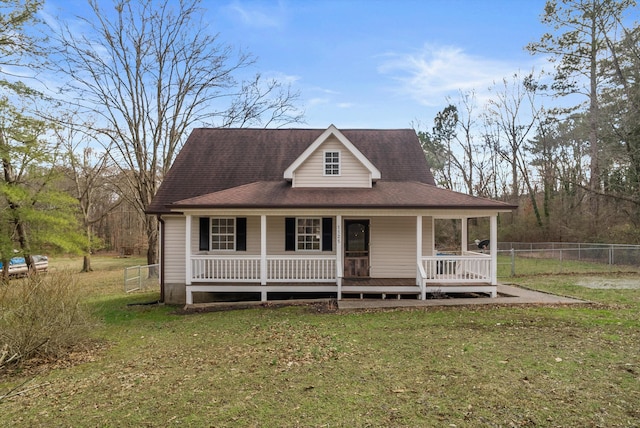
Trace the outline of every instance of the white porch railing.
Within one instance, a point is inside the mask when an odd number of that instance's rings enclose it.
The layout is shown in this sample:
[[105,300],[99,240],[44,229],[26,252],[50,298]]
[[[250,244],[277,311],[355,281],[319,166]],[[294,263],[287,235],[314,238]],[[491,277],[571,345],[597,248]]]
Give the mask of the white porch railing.
[[[422,263],[417,266],[416,284],[421,287],[425,284],[484,284],[491,283],[491,260],[490,255],[465,251],[464,255],[441,255],[422,258]],[[261,256],[251,256],[193,255],[191,259],[192,267],[192,282],[223,282],[256,283],[264,282],[261,277]],[[266,283],[304,282],[323,282],[332,283],[337,281],[335,256],[266,256]]]
[[[261,282],[261,256],[245,256],[195,255],[191,257],[192,269],[192,282],[238,282],[242,283]],[[267,256],[267,282],[336,282],[336,257],[326,256],[319,257],[313,256]]]
[[336,257],[294,256],[267,256],[267,282],[336,282]]
[[436,283],[443,284],[447,283],[464,284],[491,283],[491,259],[490,255],[472,252],[464,252],[462,256],[452,255],[442,255],[422,258],[422,262],[424,270],[426,283]]
[[228,256],[198,255],[191,258],[192,268],[192,281],[201,282],[260,282],[260,256]]

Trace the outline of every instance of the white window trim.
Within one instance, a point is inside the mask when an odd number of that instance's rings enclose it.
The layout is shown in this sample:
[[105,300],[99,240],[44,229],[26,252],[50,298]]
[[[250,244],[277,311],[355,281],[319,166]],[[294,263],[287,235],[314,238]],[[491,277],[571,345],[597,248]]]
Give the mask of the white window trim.
[[[237,222],[235,217],[210,217],[210,247],[211,251],[217,251],[232,252],[236,251],[237,229]],[[213,230],[214,224],[214,220],[233,220],[233,235],[232,248],[228,248],[220,249],[222,248],[214,249],[213,235],[214,236]],[[217,236],[229,236],[231,235],[226,233],[223,235],[218,233]]]
[[[337,150],[323,150],[323,175],[327,177],[337,177],[341,176],[342,170],[342,157],[341,150]],[[326,157],[328,153],[337,153],[338,155],[337,167],[338,167],[338,174],[327,174],[327,165],[336,165],[333,161],[332,163],[328,164]]]
[[[295,252],[322,252],[322,241],[323,237],[322,228],[322,217],[296,217],[295,232]],[[318,245],[318,249],[299,249],[299,220],[318,220],[319,222]]]

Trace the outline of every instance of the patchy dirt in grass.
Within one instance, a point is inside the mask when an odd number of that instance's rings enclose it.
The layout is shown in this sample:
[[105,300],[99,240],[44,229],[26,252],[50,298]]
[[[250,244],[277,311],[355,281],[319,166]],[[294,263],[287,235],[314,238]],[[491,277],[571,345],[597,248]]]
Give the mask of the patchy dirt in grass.
[[179,315],[186,315],[200,313],[231,311],[258,308],[276,309],[284,307],[299,306],[305,307],[309,312],[318,313],[334,313],[338,311],[338,304],[333,298],[326,300],[290,300],[259,302],[234,302],[224,303],[202,304],[197,304],[187,308],[184,307],[176,308],[174,314]]
[[640,289],[640,278],[615,278],[593,277],[585,277],[576,282],[577,285],[594,289]]
[[55,369],[62,369],[71,367],[80,364],[97,361],[110,346],[106,341],[93,340],[77,346],[66,354],[62,355],[56,357],[52,356],[48,358],[42,357],[36,357],[21,362],[17,364],[4,366],[0,371],[0,381],[6,380],[17,376],[32,377],[50,372]]

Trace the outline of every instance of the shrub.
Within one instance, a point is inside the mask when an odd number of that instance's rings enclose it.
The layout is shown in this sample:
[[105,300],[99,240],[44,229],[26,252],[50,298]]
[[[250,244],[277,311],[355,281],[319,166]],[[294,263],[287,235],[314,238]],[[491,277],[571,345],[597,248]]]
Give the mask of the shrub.
[[86,339],[89,331],[89,320],[88,311],[81,304],[76,278],[70,271],[44,275],[36,274],[0,285],[0,346],[5,362],[10,358],[17,362],[36,357],[47,358],[58,358]]

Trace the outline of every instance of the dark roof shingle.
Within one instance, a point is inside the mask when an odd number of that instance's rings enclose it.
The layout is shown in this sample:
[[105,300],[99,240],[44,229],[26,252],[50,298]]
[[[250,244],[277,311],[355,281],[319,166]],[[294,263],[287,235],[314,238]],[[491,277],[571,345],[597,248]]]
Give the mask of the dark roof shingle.
[[[214,193],[252,183],[270,181],[283,182],[284,170],[296,160],[308,146],[314,142],[325,130],[321,129],[255,129],[199,128],[193,130],[163,181],[147,212],[157,214],[170,212],[168,206],[178,201]],[[436,185],[416,135],[412,129],[384,130],[364,130],[339,130],[355,147],[381,171],[381,180],[386,182],[403,181]]]
[[506,203],[476,197],[440,188],[426,183],[391,181],[379,181],[371,188],[293,188],[284,181],[275,181],[257,182],[200,196],[179,201],[171,206],[176,209],[193,208],[338,208],[387,208],[391,207],[409,209],[487,209],[510,210],[514,207]]

